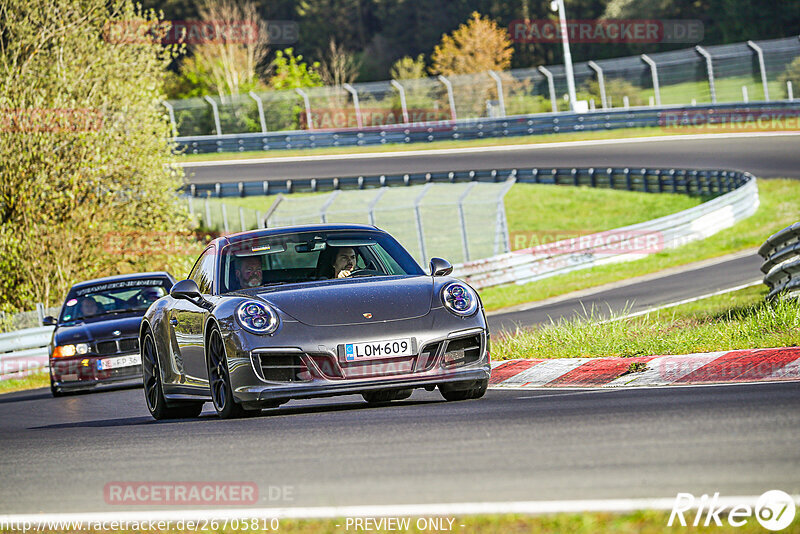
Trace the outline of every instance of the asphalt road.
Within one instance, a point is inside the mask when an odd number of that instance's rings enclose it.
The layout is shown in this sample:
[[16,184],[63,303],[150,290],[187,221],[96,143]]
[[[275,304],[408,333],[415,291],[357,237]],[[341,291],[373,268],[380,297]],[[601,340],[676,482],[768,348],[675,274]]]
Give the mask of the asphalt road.
[[581,297],[567,299],[523,310],[492,314],[488,318],[491,332],[498,332],[503,330],[512,332],[518,328],[550,322],[551,318],[555,320],[585,315],[587,311],[599,317],[606,317],[612,314],[633,313],[661,305],[695,297],[742,285],[760,278],[761,273],[759,268],[763,260],[757,253],[711,265],[699,267],[662,277],[622,286]]
[[660,138],[656,140],[594,144],[588,143],[575,143],[564,146],[544,145],[521,150],[505,151],[501,150],[435,154],[417,153],[413,155],[386,157],[300,157],[246,164],[228,165],[205,164],[186,168],[188,178],[192,183],[228,182],[410,173],[503,168],[564,167],[652,167],[719,168],[748,171],[760,178],[781,177],[800,178],[800,133],[793,135],[746,137],[717,137],[700,139]]
[[[124,510],[104,502],[104,485],[120,481],[235,481],[257,483],[262,507],[400,504],[648,497],[674,498],[678,492],[756,495],[775,488],[800,494],[800,382],[756,385],[616,390],[490,390],[482,400],[445,403],[437,392],[416,392],[409,400],[382,407],[369,407],[357,397],[296,402],[249,419],[222,421],[206,410],[199,420],[156,422],[147,414],[141,389],[127,389],[53,399],[43,390],[4,395],[0,400],[0,513]],[[290,488],[291,499],[269,499],[270,487]]]

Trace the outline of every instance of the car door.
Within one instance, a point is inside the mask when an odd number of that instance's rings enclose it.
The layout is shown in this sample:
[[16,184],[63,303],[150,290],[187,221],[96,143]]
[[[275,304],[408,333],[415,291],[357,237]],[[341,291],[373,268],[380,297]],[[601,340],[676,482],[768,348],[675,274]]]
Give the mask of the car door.
[[[184,384],[207,387],[208,383],[204,346],[203,332],[206,310],[192,302],[183,299],[176,302],[171,313],[170,322],[175,334],[182,363]],[[190,278],[196,281],[202,295],[208,295],[212,294],[216,255],[213,247],[209,247],[203,254],[190,274]]]

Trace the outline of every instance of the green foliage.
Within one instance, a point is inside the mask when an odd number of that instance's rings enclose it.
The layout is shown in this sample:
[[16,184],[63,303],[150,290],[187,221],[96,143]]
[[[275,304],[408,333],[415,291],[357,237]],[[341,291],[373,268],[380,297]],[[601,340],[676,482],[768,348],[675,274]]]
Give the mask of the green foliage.
[[396,61],[391,68],[390,74],[392,79],[416,79],[426,77],[424,54],[419,54],[416,59],[409,56],[406,56]]
[[319,62],[313,62],[310,66],[303,60],[303,55],[294,55],[293,48],[288,48],[282,51],[278,50],[272,63],[273,74],[269,81],[269,85],[273,88],[278,90],[311,87],[318,87],[323,85],[322,79],[319,70],[320,66]]
[[[606,96],[611,99],[611,105],[614,107],[621,107],[625,96],[629,97],[629,106],[639,106],[645,104],[641,89],[635,86],[625,79],[619,78],[604,79]],[[590,80],[583,89],[589,98],[594,98],[596,105],[599,107],[601,103],[601,96],[599,84],[598,80]],[[582,96],[578,96],[579,99],[586,99]]]
[[787,67],[785,71],[779,76],[778,80],[781,86],[782,91],[786,98],[788,98],[788,91],[787,82],[791,81],[793,88],[793,92],[796,96],[800,94],[800,57],[793,60]]
[[[0,309],[32,309],[34,302],[56,303],[70,285],[82,279],[114,273],[170,267],[170,257],[158,244],[168,236],[179,240],[183,249],[183,238],[173,232],[186,229],[186,212],[175,202],[175,190],[181,182],[181,172],[167,164],[173,161],[169,122],[160,103],[166,67],[176,51],[152,42],[140,29],[158,22],[153,13],[142,13],[128,0],[0,0],[0,24],[3,46],[0,59],[0,109],[5,110],[0,139]],[[105,30],[122,22],[132,33],[129,39],[109,39]]]

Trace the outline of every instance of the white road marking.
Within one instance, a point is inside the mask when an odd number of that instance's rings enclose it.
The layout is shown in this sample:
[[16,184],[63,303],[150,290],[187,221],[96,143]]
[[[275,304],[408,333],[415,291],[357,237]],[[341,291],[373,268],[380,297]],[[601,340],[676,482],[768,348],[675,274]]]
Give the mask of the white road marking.
[[637,143],[703,140],[708,139],[720,139],[766,137],[798,136],[798,132],[761,132],[761,133],[697,134],[608,139],[510,145],[499,145],[484,147],[469,147],[446,149],[414,150],[389,152],[378,152],[347,154],[337,154],[298,156],[271,157],[231,160],[202,161],[178,163],[177,165],[186,168],[261,164],[364,159],[377,159],[411,157],[426,155],[444,155],[505,152],[524,150],[549,150],[562,148],[596,146]]

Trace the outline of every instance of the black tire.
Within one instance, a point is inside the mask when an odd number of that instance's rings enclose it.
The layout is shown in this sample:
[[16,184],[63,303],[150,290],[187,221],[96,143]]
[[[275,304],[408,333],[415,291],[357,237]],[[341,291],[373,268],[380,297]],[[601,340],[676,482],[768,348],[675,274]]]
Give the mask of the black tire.
[[191,418],[196,417],[202,412],[203,402],[194,402],[173,406],[169,406],[164,396],[158,359],[154,341],[152,334],[148,329],[141,344],[143,387],[146,404],[153,418],[157,420]]
[[440,384],[439,389],[442,396],[448,401],[461,401],[471,399],[477,399],[483,397],[488,387],[488,380],[483,380],[475,387],[464,389],[456,389],[459,385],[452,385]]
[[402,389],[400,390],[384,390],[363,392],[362,395],[365,401],[371,404],[375,404],[386,403],[397,400],[403,400],[409,398],[414,391],[411,389]]
[[209,386],[213,405],[219,417],[223,419],[239,418],[248,415],[256,415],[261,410],[247,410],[234,400],[231,387],[224,344],[219,330],[214,326],[209,335],[207,349],[207,360],[209,379]]

